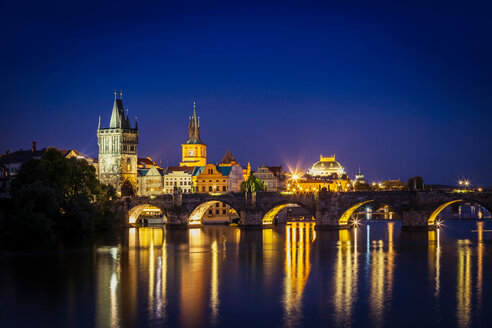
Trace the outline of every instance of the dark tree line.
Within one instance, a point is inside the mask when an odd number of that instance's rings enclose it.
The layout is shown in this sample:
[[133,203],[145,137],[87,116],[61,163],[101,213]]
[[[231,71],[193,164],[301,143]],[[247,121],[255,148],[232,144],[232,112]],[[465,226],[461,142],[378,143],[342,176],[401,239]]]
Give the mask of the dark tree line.
[[1,215],[0,229],[16,234],[45,234],[75,232],[87,232],[109,228],[114,224],[118,215],[115,204],[117,197],[114,187],[100,184],[96,176],[95,168],[85,161],[74,158],[67,159],[58,150],[51,148],[44,153],[41,159],[32,159],[21,166],[16,176],[11,183],[11,191],[12,199]]

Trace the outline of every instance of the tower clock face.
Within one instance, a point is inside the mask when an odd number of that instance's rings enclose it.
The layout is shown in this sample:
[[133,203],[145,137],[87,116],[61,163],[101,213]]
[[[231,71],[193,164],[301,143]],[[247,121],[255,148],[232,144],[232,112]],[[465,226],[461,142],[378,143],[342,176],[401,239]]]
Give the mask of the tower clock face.
[[188,152],[189,157],[190,156],[194,156],[195,154],[194,149],[189,149]]

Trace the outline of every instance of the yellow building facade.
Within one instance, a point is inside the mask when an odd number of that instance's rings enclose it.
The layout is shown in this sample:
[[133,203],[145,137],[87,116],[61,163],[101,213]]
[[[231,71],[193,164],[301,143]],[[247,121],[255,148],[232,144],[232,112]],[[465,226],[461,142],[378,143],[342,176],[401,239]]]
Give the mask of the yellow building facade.
[[193,114],[190,118],[188,130],[189,134],[189,137],[186,143],[182,144],[182,161],[180,162],[180,166],[186,166],[190,167],[205,166],[207,161],[206,162],[207,150],[207,145],[203,143],[200,137],[200,123],[199,118],[196,113],[196,106],[194,101],[193,106]]

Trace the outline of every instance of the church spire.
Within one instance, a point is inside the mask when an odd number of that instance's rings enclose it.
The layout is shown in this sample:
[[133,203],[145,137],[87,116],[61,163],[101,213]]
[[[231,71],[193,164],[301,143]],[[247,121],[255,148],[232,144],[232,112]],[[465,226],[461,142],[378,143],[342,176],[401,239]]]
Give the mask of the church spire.
[[196,103],[194,100],[193,105],[193,113],[190,119],[188,128],[189,132],[189,137],[186,143],[189,144],[203,144],[203,143],[200,138],[200,128],[199,117],[197,116],[196,109]]

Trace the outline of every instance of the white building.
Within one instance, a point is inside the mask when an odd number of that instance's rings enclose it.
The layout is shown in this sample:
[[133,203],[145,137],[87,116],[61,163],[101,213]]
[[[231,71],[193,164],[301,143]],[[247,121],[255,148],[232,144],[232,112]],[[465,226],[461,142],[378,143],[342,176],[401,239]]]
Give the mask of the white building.
[[165,170],[163,179],[164,183],[163,187],[164,189],[164,193],[172,194],[175,186],[180,189],[181,189],[182,193],[194,193],[193,178],[193,173],[195,169],[194,167],[180,166],[182,167],[169,167]]

